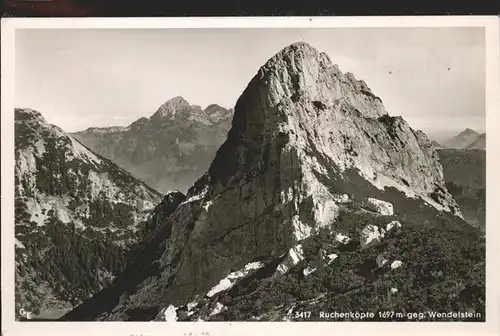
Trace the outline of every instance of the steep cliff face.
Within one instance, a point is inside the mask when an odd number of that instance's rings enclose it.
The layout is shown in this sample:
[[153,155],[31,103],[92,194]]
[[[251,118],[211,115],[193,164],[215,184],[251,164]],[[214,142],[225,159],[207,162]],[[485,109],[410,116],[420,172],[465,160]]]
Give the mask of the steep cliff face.
[[215,104],[210,105],[204,110],[199,106],[191,105],[181,97],[174,97],[160,106],[156,112],[149,118],[141,118],[127,127],[89,128],[85,131],[73,133],[74,137],[97,153],[111,160],[161,192],[167,193],[171,190],[179,190],[185,192],[208,168],[218,148],[226,138],[233,112]]
[[[140,265],[131,263],[113,289],[85,303],[64,319],[152,319],[156,312],[159,318],[177,319],[173,314],[181,305],[189,313],[195,306],[203,308],[194,315],[204,319],[216,314],[206,313],[212,303],[216,312],[222,309],[212,298],[228,292],[239,279],[250,277],[278,279],[308,258],[316,256],[319,264],[311,266],[301,274],[308,275],[336,260],[339,251],[364,251],[381,242],[397,225],[388,225],[396,219],[427,225],[457,222],[459,227],[464,227],[457,205],[445,187],[441,167],[431,143],[422,132],[412,130],[402,118],[388,116],[379,98],[373,94],[364,82],[356,80],[352,74],[343,74],[326,56],[305,43],[297,43],[286,48],[270,59],[251,81],[237,102],[231,128],[227,139],[218,151],[207,173],[190,188],[186,198],[169,217],[163,220],[145,243],[151,250],[140,259],[150,259],[152,275],[131,280],[131,276]],[[311,249],[310,242],[319,236],[326,237],[320,250]],[[129,292],[126,300],[113,304],[119,292]],[[210,301],[206,306],[199,300]]]
[[137,241],[137,232],[161,199],[160,194],[137,180],[108,160],[93,153],[59,128],[47,123],[39,112],[29,109],[15,109],[15,171],[16,303],[25,309],[39,311],[70,307],[103,288],[124,267],[124,254],[129,246]]

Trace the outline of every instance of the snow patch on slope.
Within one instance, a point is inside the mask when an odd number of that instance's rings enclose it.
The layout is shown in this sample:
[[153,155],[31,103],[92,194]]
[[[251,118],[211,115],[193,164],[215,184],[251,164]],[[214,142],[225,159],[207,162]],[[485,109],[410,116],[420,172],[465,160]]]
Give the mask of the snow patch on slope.
[[185,204],[190,203],[201,200],[202,199],[205,197],[208,191],[209,186],[207,184],[199,193],[192,196],[180,204],[180,205],[184,205]]
[[242,278],[248,275],[252,270],[257,270],[265,265],[261,262],[253,262],[248,264],[242,269],[238,271],[230,273],[227,277],[223,279],[205,295],[209,297],[212,297],[218,293],[224,291],[233,287],[237,280]]
[[223,311],[226,307],[222,304],[219,302],[217,302],[215,307],[209,315],[210,316],[212,316],[218,314]]
[[444,211],[451,212],[451,210],[448,206],[444,206],[440,204],[433,200],[430,196],[426,195],[417,195],[413,189],[408,187],[403,184],[398,182],[393,179],[382,174],[377,174],[376,178],[369,178],[366,176],[364,176],[367,180],[380,190],[384,191],[386,187],[388,188],[392,187],[404,193],[406,197],[416,199],[420,198],[431,206],[435,208],[439,211]]
[[386,187],[388,188],[392,187],[402,192],[409,198],[419,198],[415,192],[412,188],[408,187],[403,184],[398,182],[391,178],[379,173],[373,178],[367,178],[367,176],[363,176],[371,183],[380,190],[384,191]]
[[176,322],[177,320],[177,316],[176,307],[172,305],[170,305],[164,310],[163,315],[163,317],[165,322]]

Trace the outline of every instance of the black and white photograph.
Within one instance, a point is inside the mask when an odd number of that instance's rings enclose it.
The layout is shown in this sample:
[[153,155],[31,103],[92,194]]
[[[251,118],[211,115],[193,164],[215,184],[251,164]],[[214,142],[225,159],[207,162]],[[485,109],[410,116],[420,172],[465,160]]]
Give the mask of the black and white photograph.
[[247,26],[100,27],[80,26],[15,28],[12,54],[12,106],[2,104],[2,130],[9,121],[13,148],[7,148],[2,136],[2,170],[5,150],[11,150],[11,223],[3,217],[9,195],[2,192],[2,227],[11,226],[13,305],[8,307],[16,322],[28,325],[34,322],[130,322],[347,322],[473,322],[475,326],[488,321],[486,305],[486,239],[499,236],[487,222],[486,173],[486,152],[496,135],[487,132],[488,104],[488,64],[500,62],[498,50],[489,53],[486,25],[394,26],[317,26],[311,25],[257,27]]

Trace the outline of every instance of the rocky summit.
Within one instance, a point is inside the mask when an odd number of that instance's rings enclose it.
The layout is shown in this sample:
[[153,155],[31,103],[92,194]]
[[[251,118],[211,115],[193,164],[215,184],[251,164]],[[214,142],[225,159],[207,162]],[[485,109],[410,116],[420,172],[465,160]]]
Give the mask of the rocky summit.
[[16,305],[37,315],[52,314],[69,309],[105,287],[125,266],[125,254],[130,246],[139,239],[139,233],[144,231],[150,214],[161,200],[160,194],[137,180],[108,160],[94,153],[57,127],[47,123],[39,112],[29,109],[15,109],[15,177]]
[[484,237],[464,221],[455,201],[446,188],[437,153],[424,133],[414,130],[400,117],[389,116],[380,99],[369,88],[366,83],[340,71],[325,54],[304,43],[295,43],[278,52],[262,66],[237,101],[230,131],[206,173],[189,190],[184,200],[160,216],[144,240],[132,248],[125,271],[108,287],[64,316],[62,320],[146,320],[181,321],[218,320],[320,320],[319,311],[374,311],[373,321],[384,318],[375,313],[385,309],[409,312],[421,309],[443,309],[443,302],[454,308],[484,310]]
[[209,105],[205,110],[198,106],[189,104],[183,97],[174,97],[161,105],[155,113],[149,118],[140,118],[127,127],[90,128],[81,132],[70,134],[97,153],[111,160],[157,190],[167,193],[173,190],[178,190],[185,192],[208,168],[218,148],[226,138],[233,112],[216,104]]

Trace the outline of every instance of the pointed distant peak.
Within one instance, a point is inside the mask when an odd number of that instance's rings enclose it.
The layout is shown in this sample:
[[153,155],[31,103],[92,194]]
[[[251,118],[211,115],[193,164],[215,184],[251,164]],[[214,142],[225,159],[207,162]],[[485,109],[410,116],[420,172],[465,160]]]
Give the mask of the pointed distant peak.
[[479,133],[474,130],[470,129],[471,128],[467,128],[462,132],[460,133],[463,134],[478,134],[479,136]]
[[210,118],[211,122],[216,124],[231,119],[233,114],[232,111],[225,108],[217,104],[210,104],[212,105],[207,106],[205,110],[204,111],[206,115]]
[[165,118],[165,117],[170,118],[174,118],[176,114],[177,111],[181,108],[186,107],[190,107],[190,105],[184,98],[180,96],[177,96],[170,99],[166,102],[160,106],[156,113],[150,118],[154,120]]
[[175,107],[184,106],[189,106],[190,104],[181,96],[175,96],[164,103],[164,104],[159,108],[169,106]]
[[218,109],[223,108],[219,105],[214,103],[215,104],[211,104],[207,106],[205,110]]

